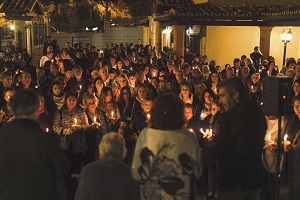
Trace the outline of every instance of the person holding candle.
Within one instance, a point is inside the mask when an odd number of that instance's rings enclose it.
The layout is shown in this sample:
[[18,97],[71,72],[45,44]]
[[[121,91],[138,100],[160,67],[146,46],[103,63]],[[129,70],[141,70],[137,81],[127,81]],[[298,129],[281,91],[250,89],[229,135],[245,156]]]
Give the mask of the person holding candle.
[[217,159],[219,160],[218,169],[218,184],[217,188],[218,200],[240,199],[259,199],[264,182],[264,170],[261,159],[261,155],[264,144],[264,139],[267,128],[266,120],[263,114],[256,105],[251,103],[243,82],[240,78],[229,78],[220,83],[219,88],[219,101],[224,108],[225,112],[222,114],[218,136],[214,143],[208,149],[211,160]]
[[90,125],[86,132],[87,150],[85,156],[84,164],[86,164],[90,162],[95,161],[95,159],[99,158],[99,153],[97,147],[98,147],[103,136],[104,135],[109,132],[108,131],[108,125],[105,113],[98,108],[97,107],[98,102],[96,98],[93,94],[87,92],[83,94],[83,105],[85,109],[85,112],[88,118],[88,124]]
[[129,117],[132,116],[133,105],[134,103],[134,99],[131,95],[130,87],[126,86],[122,88],[120,92],[120,97],[118,102],[118,106],[120,113],[120,115],[121,117],[125,115]]
[[84,107],[82,103],[83,97],[83,95],[87,92],[92,94],[94,90],[94,85],[93,81],[89,80],[84,80],[82,86],[81,90],[80,91],[78,96],[77,101],[78,106]]
[[[138,136],[142,130],[146,127],[148,126],[148,122],[149,120],[147,117],[148,114],[150,114],[151,107],[152,101],[150,98],[147,98],[143,100],[141,105],[142,109],[143,110],[136,110],[136,112],[132,115],[134,116],[132,120],[133,125],[133,129],[135,133],[137,133]],[[151,115],[150,116],[151,118]]]
[[67,87],[71,90],[69,91],[73,91],[77,93],[75,94],[79,94],[81,89],[83,88],[80,88],[80,85],[82,85],[83,81],[84,80],[82,76],[83,72],[82,67],[78,65],[77,65],[72,69],[73,71],[74,77],[73,77],[68,81],[67,82]]
[[180,90],[179,97],[184,103],[184,104],[188,103],[193,105],[195,109],[195,113],[196,113],[200,112],[198,111],[200,103],[199,99],[191,92],[192,88],[191,84],[189,82],[185,81],[183,81],[180,87]]
[[215,94],[216,95],[218,95],[217,88],[217,84],[222,81],[221,80],[219,73],[217,71],[213,71],[209,76],[207,81],[206,82],[207,88],[211,89]]
[[110,131],[113,127],[115,123],[120,117],[120,113],[117,105],[112,95],[112,89],[109,87],[104,87],[101,92],[100,98],[99,101],[98,108],[106,113],[108,121],[109,121],[110,129],[109,127]]
[[75,173],[76,174],[80,173],[81,168],[83,160],[83,156],[87,146],[84,132],[88,125],[88,119],[86,114],[81,107],[76,106],[76,94],[71,92],[66,94],[66,102],[63,107],[59,110],[55,112],[53,120],[53,130],[60,138],[60,145],[70,163],[71,168],[69,176],[65,179],[68,192],[68,198],[73,198],[76,190],[76,180],[71,178],[71,174]]
[[150,121],[150,128],[143,129],[137,141],[131,170],[133,178],[140,183],[141,199],[174,199],[174,197],[181,199],[187,199],[192,200],[196,199],[196,181],[199,177],[201,173],[201,153],[199,144],[195,135],[184,128],[184,106],[182,101],[176,94],[164,94],[155,98],[150,112],[151,116]]
[[131,118],[133,119],[134,118],[134,114],[138,112],[141,112],[142,110],[141,104],[145,98],[146,99],[149,95],[149,92],[148,87],[144,84],[139,84],[137,87],[137,92],[134,103],[133,108],[132,114]]
[[298,95],[294,97],[292,101],[295,114],[290,116],[287,120],[282,130],[283,148],[286,153],[287,151],[288,169],[288,176],[289,188],[290,200],[295,200],[300,199],[300,189],[299,191],[300,185],[300,120],[299,122],[300,116],[300,96]]
[[211,107],[214,100],[216,100],[216,97],[214,92],[210,89],[207,89],[203,91],[203,97],[202,95],[203,102],[199,107],[199,108],[196,113],[196,116],[200,118],[201,120],[205,120],[204,119],[207,115],[211,114]]
[[104,86],[104,82],[103,82],[102,78],[99,77],[94,80],[94,84],[95,88],[94,89],[95,95],[99,100],[101,93],[101,92]]
[[202,139],[203,157],[204,164],[206,167],[203,171],[206,169],[208,171],[206,171],[208,175],[208,185],[209,193],[208,193],[206,198],[207,200],[211,200],[215,198],[216,193],[217,171],[217,160],[211,160],[210,157],[209,146],[214,144],[215,142],[215,138],[217,138],[219,133],[220,124],[221,116],[223,109],[221,104],[217,101],[213,101],[211,108],[211,114],[207,115],[202,122],[201,126],[203,130],[207,130],[212,131],[212,135],[207,136],[207,137]]
[[117,103],[119,101],[120,93],[120,91],[123,87],[128,86],[128,79],[126,75],[125,74],[121,74],[117,77],[116,84],[117,82],[117,86],[113,88],[113,94],[115,95],[113,95]]

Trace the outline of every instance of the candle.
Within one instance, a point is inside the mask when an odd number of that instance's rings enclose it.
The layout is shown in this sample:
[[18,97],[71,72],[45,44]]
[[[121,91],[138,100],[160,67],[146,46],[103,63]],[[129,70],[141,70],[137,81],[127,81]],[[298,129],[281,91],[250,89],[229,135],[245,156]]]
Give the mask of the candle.
[[239,69],[236,70],[236,75],[238,76]]
[[261,71],[263,70],[259,69],[259,73],[261,73]]
[[206,129],[205,133],[201,127],[200,131],[203,135],[203,138],[206,138],[209,132],[209,131],[210,130]]
[[252,84],[251,87],[251,91],[253,92],[254,91],[253,88],[254,88]]
[[267,76],[269,76],[269,71],[267,71]]
[[49,132],[49,128],[46,128],[46,132],[48,133]]
[[284,136],[284,146],[287,146],[291,144],[291,142],[287,140],[288,136],[286,133]]
[[189,129],[189,133],[190,131],[192,134],[193,130],[194,129]]
[[97,120],[97,117],[95,115],[94,117],[94,122],[98,121]]
[[51,59],[52,64],[54,61],[54,59]]
[[268,141],[271,141],[271,134],[269,134],[268,137]]
[[82,85],[79,85],[80,91],[82,89]]
[[74,124],[77,125],[77,118],[74,118]]
[[114,111],[111,111],[111,119],[115,119],[114,115]]
[[147,121],[149,121],[151,117],[151,115],[149,113],[145,116],[147,116]]

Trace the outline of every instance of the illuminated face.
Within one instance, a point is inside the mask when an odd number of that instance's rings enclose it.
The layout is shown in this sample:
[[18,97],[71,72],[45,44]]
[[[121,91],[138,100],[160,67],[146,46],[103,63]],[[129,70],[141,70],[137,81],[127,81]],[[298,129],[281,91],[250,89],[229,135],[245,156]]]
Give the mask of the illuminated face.
[[162,91],[166,91],[167,90],[167,86],[165,81],[160,81],[158,85],[158,88]]
[[16,91],[10,90],[8,91],[4,94],[4,98],[6,102],[9,102],[10,100],[13,96],[15,92]]
[[139,87],[138,92],[138,98],[141,99],[145,99],[147,95],[147,91],[145,87]]
[[105,100],[106,103],[110,102],[112,99],[112,92],[111,91],[107,91],[106,95]]
[[184,85],[181,87],[181,92],[182,96],[189,96],[190,92],[190,88],[188,86]]
[[184,116],[187,123],[190,119],[191,119],[193,115],[193,111],[192,108],[184,108]]
[[297,101],[294,101],[294,111],[296,115],[300,116],[300,101],[299,100],[295,100]]
[[76,106],[76,100],[75,96],[71,96],[67,98],[67,103],[66,101],[67,104],[67,108],[72,109]]
[[67,80],[71,79],[73,75],[72,71],[67,71],[65,75],[65,76]]
[[152,101],[147,101],[143,103],[142,106],[143,110],[145,113],[149,113],[151,109]]
[[55,96],[57,96],[61,94],[61,86],[57,84],[54,84],[52,88],[52,91]]
[[95,103],[95,99],[88,99],[86,103],[87,103],[87,108],[90,110],[95,110],[97,106],[96,101]]
[[6,87],[4,88],[11,87],[12,82],[13,80],[12,76],[8,76],[2,79],[3,86]]
[[295,95],[298,95],[300,92],[300,84],[296,82],[295,82],[293,86],[293,89],[295,93]]
[[97,80],[96,83],[96,87],[98,91],[102,89],[104,86],[104,84],[102,80]]
[[125,78],[124,77],[120,77],[118,80],[118,82],[121,88],[125,86],[127,86],[127,82]]
[[211,93],[206,92],[204,95],[205,104],[206,103],[210,105],[211,105],[213,101],[213,97],[209,94]]
[[252,80],[253,84],[257,84],[255,83],[259,82],[259,78],[255,76],[251,78],[253,79]]
[[237,101],[234,97],[232,97],[224,87],[221,87],[219,90],[219,101],[223,106],[225,110],[226,111],[231,110],[229,109],[233,108]]
[[217,83],[218,81],[218,74],[214,73],[211,75],[211,79],[213,83]]
[[82,70],[80,69],[75,69],[74,72],[74,76],[78,79],[80,79],[82,76]]
[[212,111],[211,112],[213,116],[217,114],[220,110],[220,107],[214,103],[212,105],[212,109],[211,107]]
[[30,85],[31,81],[31,75],[28,73],[24,73],[22,76],[22,80],[21,80],[23,85],[28,86],[26,85]]

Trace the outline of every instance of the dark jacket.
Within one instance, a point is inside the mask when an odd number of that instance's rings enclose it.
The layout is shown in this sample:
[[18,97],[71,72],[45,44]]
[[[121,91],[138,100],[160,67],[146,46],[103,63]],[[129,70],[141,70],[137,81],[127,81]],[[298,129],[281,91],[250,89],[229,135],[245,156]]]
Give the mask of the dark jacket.
[[139,184],[133,180],[131,175],[130,168],[126,164],[121,161],[115,160],[101,160],[89,164],[82,170],[78,188],[76,195],[76,200],[99,200],[97,199],[106,200],[113,200],[111,199],[120,200],[139,200]]
[[261,159],[261,155],[264,144],[264,139],[267,127],[266,121],[264,116],[257,106],[253,104],[248,100],[241,100],[231,109],[223,114],[220,123],[220,131],[218,139],[209,151],[210,151],[213,158],[219,159],[219,180],[218,184],[219,190],[224,191],[237,187],[242,191],[260,188],[264,183],[263,168]]
[[68,163],[58,145],[52,136],[47,134],[42,130],[40,128],[37,122],[29,119],[16,119],[11,122],[9,126],[4,129],[0,129],[0,199],[23,199],[38,200],[42,199],[47,200],[53,200],[57,199],[57,193],[55,181],[65,178],[69,169]]

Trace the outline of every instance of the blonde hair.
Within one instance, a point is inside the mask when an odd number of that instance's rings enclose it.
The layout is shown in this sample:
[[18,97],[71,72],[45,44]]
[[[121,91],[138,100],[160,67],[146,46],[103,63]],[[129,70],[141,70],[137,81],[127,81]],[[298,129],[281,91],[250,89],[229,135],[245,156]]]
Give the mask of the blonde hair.
[[92,99],[95,100],[96,104],[97,107],[98,103],[98,99],[92,94],[88,92],[85,92],[83,95],[82,102],[85,109],[88,107],[88,102],[87,104],[88,100]]
[[107,134],[105,134],[100,143],[99,148],[100,159],[111,160],[123,160],[123,159],[125,156],[126,152],[125,141],[123,137],[115,132],[110,132]]

